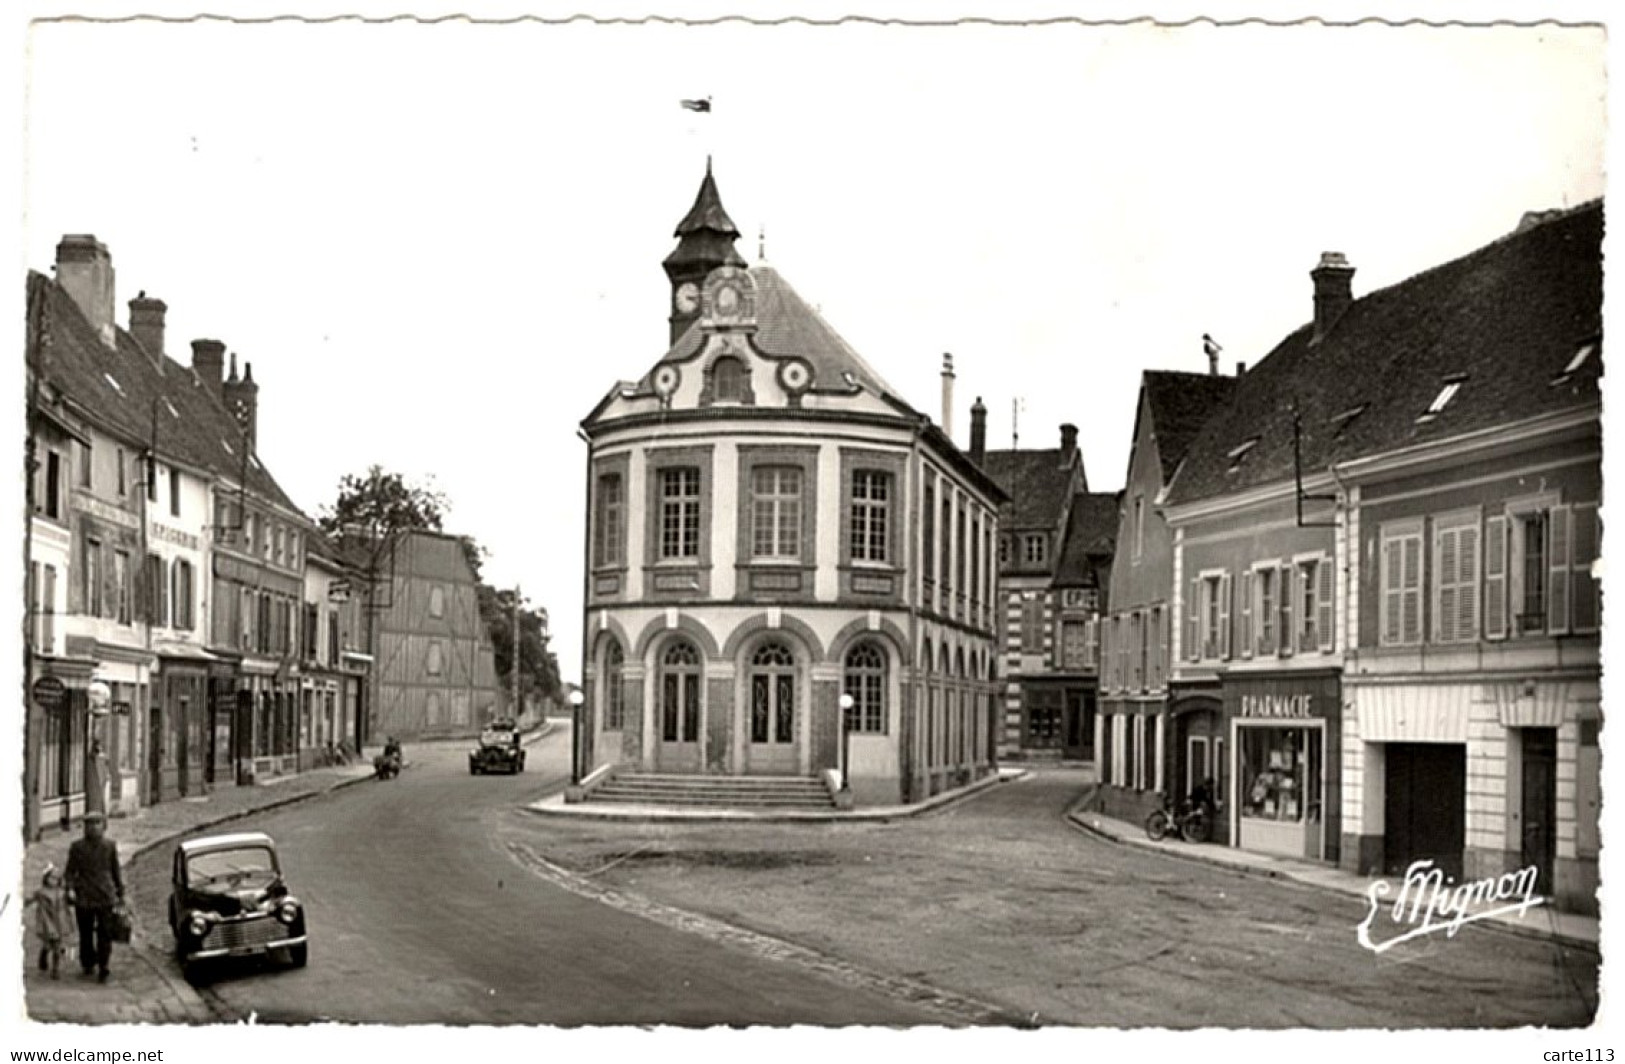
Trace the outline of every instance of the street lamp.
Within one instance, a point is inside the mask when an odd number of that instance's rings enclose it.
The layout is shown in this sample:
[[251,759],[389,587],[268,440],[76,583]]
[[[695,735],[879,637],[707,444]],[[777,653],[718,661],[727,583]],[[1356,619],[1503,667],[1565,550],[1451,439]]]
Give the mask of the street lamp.
[[585,700],[584,694],[578,687],[571,690],[568,696],[572,714],[572,757],[571,784],[579,786],[581,779],[582,734],[583,730],[581,710]]
[[850,734],[851,716],[855,701],[851,694],[843,692],[838,699],[841,712],[841,769],[842,775],[841,792],[850,793]]
[[88,685],[87,698],[89,716],[85,749],[86,768],[84,809],[86,813],[95,812],[107,813],[108,802],[104,766],[103,747],[105,726],[103,722],[109,713],[111,704],[111,688],[103,680],[94,680]]

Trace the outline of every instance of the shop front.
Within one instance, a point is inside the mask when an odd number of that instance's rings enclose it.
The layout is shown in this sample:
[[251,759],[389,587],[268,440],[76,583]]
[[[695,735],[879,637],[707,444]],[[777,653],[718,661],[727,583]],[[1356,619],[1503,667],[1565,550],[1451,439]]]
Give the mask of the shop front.
[[[1181,798],[1190,798],[1203,783],[1208,783],[1210,792],[1226,802],[1230,774],[1227,756],[1228,744],[1223,704],[1216,691],[1209,693],[1181,691],[1171,700],[1169,713],[1171,741],[1165,750],[1167,790]],[[1227,803],[1216,815],[1212,841],[1220,845],[1228,845],[1230,840],[1229,819],[1225,814],[1231,806]]]
[[1229,803],[1232,844],[1246,850],[1319,861],[1336,861],[1340,841],[1338,805],[1341,743],[1341,676],[1335,671],[1226,677],[1222,685],[1224,712],[1229,723],[1231,759]]

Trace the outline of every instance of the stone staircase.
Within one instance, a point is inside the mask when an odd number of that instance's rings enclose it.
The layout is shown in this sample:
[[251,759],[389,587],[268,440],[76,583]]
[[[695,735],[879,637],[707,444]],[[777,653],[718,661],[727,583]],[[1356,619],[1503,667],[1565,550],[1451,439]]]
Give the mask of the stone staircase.
[[594,789],[588,798],[588,802],[664,806],[757,810],[830,810],[835,803],[821,780],[804,777],[771,777],[650,774],[636,773],[620,775]]

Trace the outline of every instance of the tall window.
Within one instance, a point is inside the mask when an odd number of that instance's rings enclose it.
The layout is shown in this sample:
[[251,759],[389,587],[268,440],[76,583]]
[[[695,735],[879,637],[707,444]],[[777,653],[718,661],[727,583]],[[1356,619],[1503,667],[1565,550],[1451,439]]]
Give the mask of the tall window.
[[1000,535],[998,541],[998,562],[1001,566],[1010,564],[1010,537],[1007,535]]
[[945,604],[950,593],[949,582],[950,578],[952,523],[952,503],[945,489],[940,502],[940,517],[939,534],[941,538],[938,571],[938,579],[942,588]]
[[181,472],[178,468],[171,466],[169,470],[170,496],[170,512],[172,516],[181,516],[181,498],[183,483],[183,477]]
[[1381,645],[1400,645],[1420,643],[1422,635],[1422,538],[1419,521],[1396,529],[1384,530],[1382,536],[1381,570],[1382,604],[1380,639]]
[[1137,495],[1134,500],[1133,521],[1133,534],[1134,538],[1133,559],[1137,563],[1143,554],[1144,542],[1144,497]]
[[851,528],[851,554],[854,561],[884,563],[889,561],[889,518],[891,487],[891,475],[883,471],[859,469],[852,473],[852,496],[850,512]]
[[1087,644],[1087,621],[1070,619],[1061,621],[1061,666],[1070,672],[1088,667]]
[[794,560],[800,557],[802,472],[799,468],[763,466],[752,470],[752,556],[757,559],[780,560]]
[[1256,627],[1256,653],[1262,655],[1276,653],[1276,616],[1277,612],[1276,571],[1273,566],[1255,570],[1253,577],[1256,600],[1254,615]]
[[848,712],[846,723],[848,731],[882,735],[887,731],[886,706],[886,654],[880,647],[870,641],[859,644],[848,653],[845,664],[844,690],[853,697],[853,706]]
[[168,626],[170,622],[168,596],[169,575],[165,561],[160,555],[148,554],[146,561],[146,570],[145,575],[148,619],[151,624],[160,627]]
[[677,640],[668,645],[662,655],[661,676],[661,737],[664,742],[697,742],[699,729],[700,681],[700,657],[693,644],[685,640]]
[[936,537],[936,518],[935,487],[928,481],[923,493],[922,522],[923,526],[922,533],[923,544],[922,555],[922,570],[927,581],[934,581],[936,574],[936,566],[935,562],[937,550]]
[[787,744],[794,741],[795,713],[795,678],[793,653],[783,643],[769,642],[762,645],[753,655],[751,663],[751,743]]
[[1478,637],[1479,533],[1478,519],[1475,513],[1469,523],[1459,523],[1436,528],[1434,538],[1434,574],[1435,592],[1432,629],[1434,641],[1443,643],[1476,641]]
[[598,477],[596,534],[595,541],[595,564],[601,566],[617,565],[623,563],[622,544],[625,506],[622,477],[618,474],[605,474]]
[[431,641],[427,649],[425,666],[427,674],[433,676],[441,675],[443,668],[443,651],[440,641]]
[[75,443],[73,451],[74,459],[77,466],[77,474],[76,479],[79,487],[89,489],[93,487],[93,452],[91,444],[83,444]]
[[700,524],[700,471],[694,467],[679,467],[660,470],[661,523],[660,556],[664,559],[697,559],[699,554]]
[[1547,540],[1548,516],[1544,510],[1519,516],[1515,541],[1522,549],[1522,591],[1517,614],[1517,631],[1525,633],[1545,631],[1548,625],[1546,604],[1547,592],[1548,544]]
[[1218,658],[1220,650],[1219,646],[1221,623],[1221,593],[1222,577],[1207,577],[1201,581],[1202,595],[1202,657],[1207,658]]
[[128,493],[127,465],[128,459],[127,454],[123,448],[119,446],[116,450],[116,471],[117,475],[116,486],[118,496],[123,499]]
[[1028,654],[1041,654],[1044,648],[1043,644],[1045,609],[1045,601],[1041,592],[1035,592],[1022,599],[1021,616],[1021,652]]
[[35,511],[55,520],[60,520],[63,516],[62,454],[53,449],[47,449],[42,459],[36,486]]
[[318,604],[308,601],[303,607],[302,628],[302,654],[308,660],[316,660],[320,646],[319,629],[320,617]]
[[716,360],[712,367],[713,379],[713,396],[715,401],[739,401],[743,398],[745,374],[743,365],[739,359],[732,357],[723,357]]
[[956,553],[955,572],[955,586],[957,594],[963,599],[967,591],[967,558],[968,552],[967,529],[967,516],[963,498],[957,508],[955,531],[955,549]]
[[604,702],[604,726],[606,730],[622,730],[625,724],[624,653],[618,641],[610,638],[605,649],[603,678]]
[[127,551],[115,550],[113,558],[113,571],[117,600],[116,620],[121,624],[131,624],[132,587],[131,583],[130,556]]

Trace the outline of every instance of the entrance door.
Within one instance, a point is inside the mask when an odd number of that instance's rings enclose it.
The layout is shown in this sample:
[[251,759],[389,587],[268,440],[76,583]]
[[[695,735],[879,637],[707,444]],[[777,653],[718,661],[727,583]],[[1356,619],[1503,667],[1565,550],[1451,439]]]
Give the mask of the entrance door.
[[189,795],[189,762],[192,755],[190,748],[189,737],[192,728],[190,698],[182,696],[174,700],[175,710],[173,717],[175,740],[177,775],[177,793],[183,797]]
[[699,742],[701,710],[701,659],[694,645],[686,640],[677,640],[667,646],[662,656],[657,723],[657,768],[666,772],[696,773],[701,770],[701,755]]
[[[148,785],[148,804],[154,804],[162,800],[163,795],[162,776],[164,733],[164,718],[162,701],[154,699],[149,706],[148,715],[149,730],[147,747]],[[158,685],[153,685],[153,691],[159,690]]]
[[1386,746],[1384,873],[1403,876],[1413,861],[1430,861],[1448,877],[1462,878],[1465,835],[1465,812],[1466,752],[1463,744],[1391,743]]
[[1093,758],[1094,718],[1093,693],[1080,689],[1073,688],[1065,690],[1062,733],[1063,737],[1063,757],[1069,760],[1087,760]]
[[798,718],[796,700],[797,676],[793,652],[782,642],[769,642],[761,646],[752,657],[749,675],[749,743],[747,751],[747,771],[753,774],[796,774],[799,770],[797,735]]
[[1550,896],[1553,892],[1553,864],[1555,855],[1556,785],[1556,728],[1525,728],[1520,730],[1522,737],[1522,868],[1537,868],[1537,890]]
[[1208,778],[1215,775],[1209,757],[1209,737],[1204,735],[1192,735],[1187,737],[1187,747],[1183,780],[1184,794],[1188,796],[1194,792],[1196,788]]

